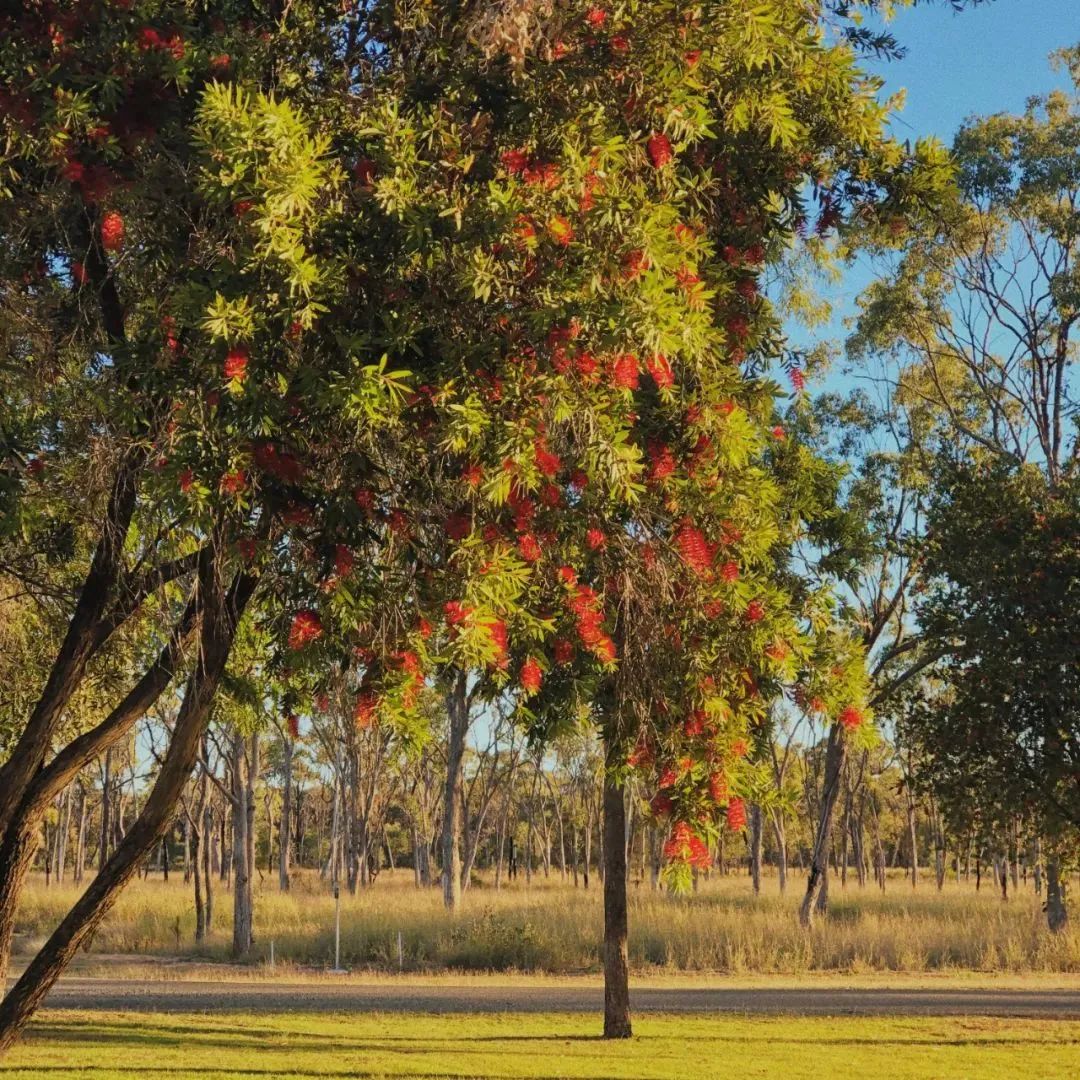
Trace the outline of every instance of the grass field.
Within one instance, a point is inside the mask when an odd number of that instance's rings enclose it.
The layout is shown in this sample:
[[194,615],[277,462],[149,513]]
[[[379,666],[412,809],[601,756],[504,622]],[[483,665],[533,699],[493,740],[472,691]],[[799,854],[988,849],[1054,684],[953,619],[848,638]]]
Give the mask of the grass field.
[[876,1075],[894,1080],[1013,1080],[1020,1074],[1050,1080],[1080,1076],[1080,1022],[959,1018],[824,1018],[648,1017],[637,1020],[634,1040],[609,1044],[597,1038],[598,1018],[562,1015],[429,1016],[424,1014],[300,1016],[278,1013],[228,1016],[49,1012],[33,1025],[26,1040],[0,1062],[0,1075],[9,1080],[62,1080],[90,1077],[99,1080],[162,1075],[177,1080],[235,1080],[240,1077],[565,1077],[624,1078],[772,1077],[844,1080]]
[[[915,890],[900,877],[890,879],[888,890],[832,887],[831,914],[807,936],[798,926],[795,913],[802,881],[795,874],[787,896],[779,896],[775,879],[766,880],[763,896],[753,897],[748,879],[740,875],[703,881],[698,892],[682,899],[652,892],[645,886],[631,887],[630,957],[636,972],[714,971],[729,974],[795,974],[832,971],[856,974],[903,972],[1080,973],[1080,918],[1059,936],[1047,933],[1040,903],[1029,884],[1004,903],[993,889],[949,881],[941,894],[928,879]],[[525,971],[564,974],[597,971],[602,920],[599,882],[588,891],[537,877],[530,889],[520,882],[498,891],[481,883],[467,891],[464,910],[456,919],[447,918],[438,889],[416,891],[409,871],[382,874],[373,889],[342,897],[342,961],[346,966],[374,970],[397,970],[399,932],[406,971]],[[214,928],[209,943],[196,950],[191,892],[176,873],[168,886],[155,879],[131,884],[94,938],[94,952],[171,955],[214,960],[228,956],[232,899],[227,888],[216,887]],[[292,893],[282,896],[271,878],[257,888],[255,910],[256,960],[265,960],[272,939],[278,961],[324,967],[333,957],[333,901],[315,875],[301,879]],[[25,954],[53,928],[78,894],[72,886],[47,889],[38,880],[26,892],[18,921],[19,947]]]

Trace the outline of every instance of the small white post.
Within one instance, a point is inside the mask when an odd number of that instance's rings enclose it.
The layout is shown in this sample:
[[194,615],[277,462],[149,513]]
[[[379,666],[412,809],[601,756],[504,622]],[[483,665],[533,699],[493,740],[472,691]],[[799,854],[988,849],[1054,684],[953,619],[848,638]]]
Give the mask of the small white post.
[[340,892],[338,884],[336,882],[334,888],[335,910],[335,971],[341,971],[340,958]]

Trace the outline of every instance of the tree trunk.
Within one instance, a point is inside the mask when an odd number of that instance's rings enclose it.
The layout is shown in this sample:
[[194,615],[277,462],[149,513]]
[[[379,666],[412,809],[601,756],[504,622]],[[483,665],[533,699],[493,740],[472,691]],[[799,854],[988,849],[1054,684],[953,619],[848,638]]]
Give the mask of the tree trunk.
[[282,804],[279,826],[279,889],[284,892],[288,892],[290,888],[291,827],[292,779],[292,766],[294,743],[290,737],[284,739],[283,756],[283,781]]
[[255,587],[256,579],[243,577],[226,596],[218,584],[208,592],[201,628],[199,659],[189,679],[166,755],[149,798],[118,848],[46,942],[0,1005],[0,1053],[9,1049],[82,944],[94,932],[140,864],[157,843],[173,819],[176,806],[197,757],[198,746],[231,648],[236,624]]
[[466,675],[462,670],[451,674],[451,684],[446,696],[449,725],[447,752],[447,773],[444,793],[442,831],[442,878],[444,905],[453,914],[460,909],[461,893],[460,809],[462,790],[462,769],[469,719]]
[[98,856],[98,869],[103,868],[108,858],[111,832],[111,789],[112,779],[111,775],[112,757],[112,748],[106,751],[103,765],[102,798],[99,847]]
[[778,886],[781,895],[786,894],[787,874],[787,858],[786,833],[783,810],[777,808],[772,814],[773,827],[777,848]]
[[232,832],[233,895],[234,899],[232,953],[233,959],[244,959],[249,956],[252,945],[252,886],[248,853],[248,830],[249,826],[248,787],[246,773],[250,768],[246,753],[245,738],[239,731],[232,735]]
[[1047,858],[1045,867],[1047,900],[1046,905],[1047,921],[1049,929],[1057,934],[1066,928],[1068,916],[1065,900],[1065,883],[1061,880],[1059,864],[1056,858]]
[[846,758],[846,740],[843,726],[834,723],[830,729],[827,745],[823,788],[817,828],[811,858],[807,888],[799,912],[800,923],[805,929],[811,926],[815,909],[823,889],[825,876],[828,872],[828,858],[830,853],[835,805],[840,791],[840,782]]
[[623,790],[614,782],[613,769],[624,759],[618,742],[614,740],[605,747],[606,761],[603,790],[604,928],[604,1039],[628,1038],[632,1035],[629,999],[628,974],[628,936],[626,838],[626,812]]
[[750,836],[750,872],[754,896],[760,895],[761,885],[761,873],[763,838],[762,807],[757,803],[751,805],[749,814]]
[[79,786],[79,817],[73,873],[74,884],[82,884],[85,868],[87,830],[89,817],[88,812],[86,791],[80,781]]

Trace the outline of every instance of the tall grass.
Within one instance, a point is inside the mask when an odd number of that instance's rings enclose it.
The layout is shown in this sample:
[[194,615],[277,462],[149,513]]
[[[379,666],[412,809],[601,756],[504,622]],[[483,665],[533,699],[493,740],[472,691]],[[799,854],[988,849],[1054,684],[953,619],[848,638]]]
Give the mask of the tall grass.
[[[807,935],[797,924],[798,888],[780,897],[774,880],[766,880],[762,895],[755,898],[745,877],[713,877],[688,897],[674,897],[631,886],[630,955],[636,970],[795,974],[814,971],[919,972],[963,969],[988,972],[1080,972],[1080,931],[1075,922],[1064,934],[1049,934],[1038,898],[1028,886],[1003,903],[995,892],[950,881],[939,894],[931,881],[914,890],[900,878],[890,879],[888,892],[833,884],[830,913]],[[463,912],[453,919],[443,911],[439,890],[415,890],[410,872],[383,873],[375,887],[355,895],[342,894],[341,961],[349,966],[397,970],[399,933],[405,970],[513,970],[573,973],[599,969],[602,916],[599,882],[588,891],[560,883],[557,877],[496,889],[481,880],[466,892]],[[223,959],[229,954],[232,896],[216,882],[213,931],[204,946],[194,946],[194,915],[190,890],[175,873],[169,885],[154,879],[131,884],[95,935],[93,952]],[[272,939],[278,960],[322,967],[333,959],[334,900],[313,874],[299,877],[291,894],[280,894],[270,878],[255,890],[256,959],[265,959]],[[78,895],[72,886],[48,888],[37,880],[28,887],[19,912],[17,948],[29,950],[49,933]]]

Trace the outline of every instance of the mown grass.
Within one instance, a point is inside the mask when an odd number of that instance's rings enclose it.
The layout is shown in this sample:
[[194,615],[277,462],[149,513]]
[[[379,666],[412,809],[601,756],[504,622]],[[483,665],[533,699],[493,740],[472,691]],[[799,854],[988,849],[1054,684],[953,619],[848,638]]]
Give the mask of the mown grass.
[[13,1080],[93,1078],[99,1080],[162,1075],[178,1080],[235,1080],[239,1077],[576,1077],[606,1078],[769,1077],[862,1080],[868,1075],[888,1076],[891,1080],[1014,1079],[1019,1074],[1054,1080],[1080,1075],[1080,1022],[959,1018],[835,1018],[652,1016],[636,1021],[634,1040],[608,1043],[597,1038],[598,1018],[560,1014],[435,1016],[415,1013],[318,1016],[269,1013],[224,1016],[57,1011],[44,1013],[23,1042],[0,1061],[0,1075]]
[[[1080,973],[1080,921],[1075,916],[1065,934],[1048,934],[1039,899],[1028,886],[1003,903],[994,891],[950,881],[940,894],[930,880],[915,890],[901,879],[890,880],[888,890],[833,887],[830,916],[807,935],[796,924],[797,886],[781,898],[772,879],[756,899],[745,877],[715,877],[690,896],[680,898],[652,892],[645,886],[631,888],[630,955],[637,972],[715,971],[730,974],[786,974],[839,971],[851,974],[948,971]],[[602,916],[598,881],[588,892],[549,878],[496,890],[482,882],[467,891],[464,911],[454,920],[445,915],[437,889],[416,891],[409,873],[383,874],[374,888],[342,899],[342,962],[350,967],[397,971],[399,932],[406,971],[529,971],[568,974],[598,970]],[[231,896],[219,886],[210,941],[196,949],[191,891],[175,873],[171,882],[143,881],[130,885],[95,936],[94,952],[180,955],[189,958],[224,959],[230,940]],[[256,960],[266,960],[272,939],[279,963],[324,966],[332,960],[334,901],[314,875],[302,879],[292,893],[282,896],[270,878],[256,890]],[[31,947],[53,928],[78,894],[71,886],[48,889],[36,881],[24,895],[18,922],[22,952]]]

